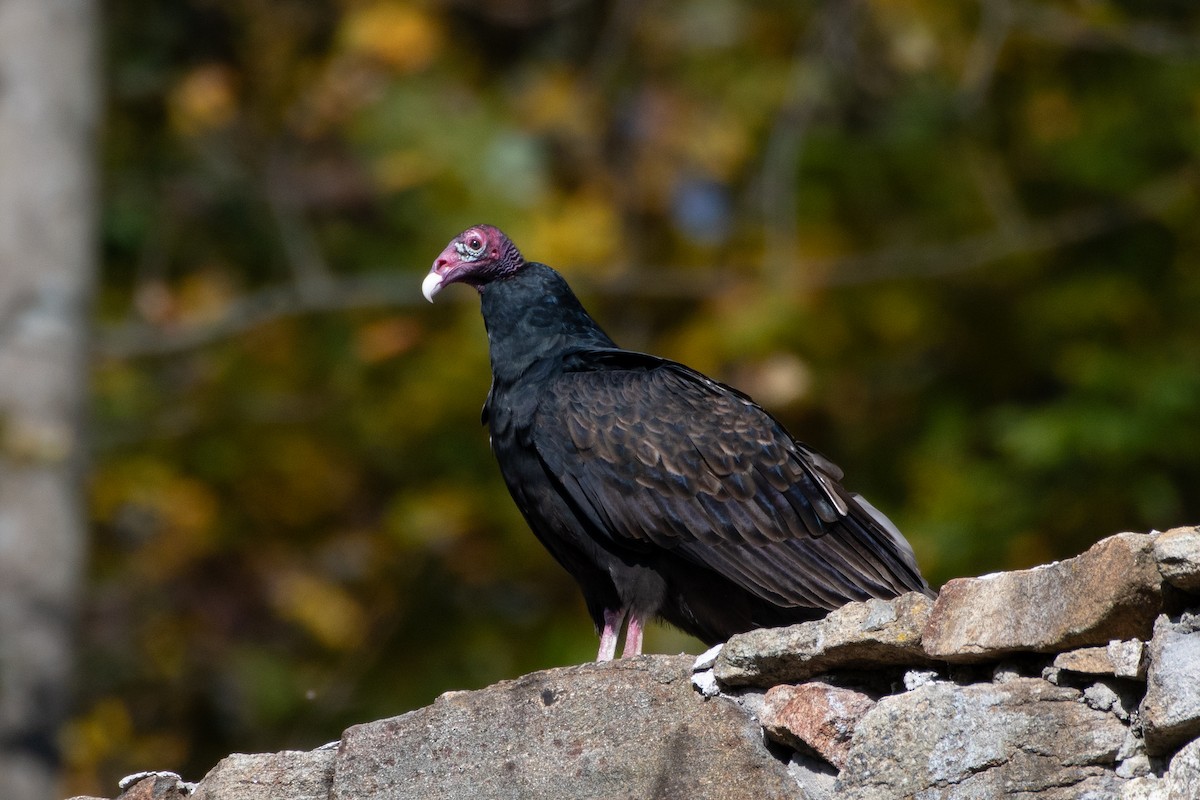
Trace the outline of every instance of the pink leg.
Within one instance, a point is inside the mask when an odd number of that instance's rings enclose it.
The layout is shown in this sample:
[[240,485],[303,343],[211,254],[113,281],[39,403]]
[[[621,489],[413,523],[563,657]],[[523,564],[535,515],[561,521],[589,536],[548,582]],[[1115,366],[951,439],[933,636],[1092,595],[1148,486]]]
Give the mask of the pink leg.
[[597,657],[597,662],[611,661],[615,655],[618,636],[626,615],[626,609],[613,610],[605,609],[604,614],[604,627],[600,635],[600,642]]
[[629,615],[628,625],[626,629],[625,640],[622,657],[627,657],[640,655],[642,651],[643,623],[639,615],[635,613]]

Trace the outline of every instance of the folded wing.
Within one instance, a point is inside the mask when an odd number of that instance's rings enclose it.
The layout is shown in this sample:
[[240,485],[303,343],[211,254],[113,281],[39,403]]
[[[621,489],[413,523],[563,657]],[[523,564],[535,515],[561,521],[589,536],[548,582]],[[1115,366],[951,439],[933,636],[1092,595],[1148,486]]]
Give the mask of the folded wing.
[[717,573],[774,605],[832,609],[854,599],[888,598],[907,591],[929,591],[916,566],[911,548],[891,523],[873,507],[841,486],[842,473],[834,464],[792,438],[775,419],[743,395],[680,364],[615,349],[579,355],[576,367],[556,378],[539,401],[533,442],[548,474],[594,536],[626,549],[665,549]]

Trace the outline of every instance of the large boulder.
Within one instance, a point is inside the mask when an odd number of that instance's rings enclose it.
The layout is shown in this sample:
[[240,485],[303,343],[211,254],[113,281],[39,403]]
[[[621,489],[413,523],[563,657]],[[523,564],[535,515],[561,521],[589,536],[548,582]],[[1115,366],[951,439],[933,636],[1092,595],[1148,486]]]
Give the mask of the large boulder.
[[1104,539],[1077,557],[1030,569],[949,581],[941,590],[921,639],[926,653],[933,658],[954,662],[987,662],[1020,652],[1054,653],[1079,647],[1107,645],[1110,640],[1150,639],[1155,618],[1163,607],[1162,578],[1155,558],[1152,535],[1125,533]]
[[1162,533],[1154,540],[1154,553],[1161,573],[1168,582],[1178,588],[1191,593],[1200,594],[1200,526],[1179,527]]
[[1185,614],[1177,621],[1172,621],[1164,615],[1156,622],[1154,636],[1150,643],[1146,694],[1140,706],[1147,747],[1152,754],[1164,753],[1190,739],[1200,735],[1200,614]]
[[1016,678],[1001,684],[982,683],[965,686],[940,681],[926,684],[911,691],[881,699],[858,725],[847,761],[834,792],[842,800],[892,800],[916,796],[926,800],[955,800],[959,798],[1023,798],[1043,800],[1075,800],[1082,797],[1115,797],[1121,782],[1113,770],[1128,729],[1113,715],[1087,707],[1078,690],[1057,687],[1037,678]]
[[767,752],[760,726],[726,698],[703,699],[690,685],[692,657],[644,657],[542,671],[476,691],[445,694],[427,707],[394,718],[352,727],[345,732],[337,756],[331,797],[341,800],[441,800],[632,798],[754,800],[803,797],[785,763]]
[[788,684],[772,687],[766,694],[758,715],[768,738],[800,750],[810,750],[838,769],[844,768],[856,726],[876,702],[872,698],[861,692],[814,681],[795,685]]
[[332,788],[335,754],[331,748],[313,751],[288,751],[266,754],[233,754],[220,761],[205,777],[191,796],[191,800],[296,800],[327,800]]
[[834,669],[856,668],[877,669],[882,666],[923,665],[930,662],[922,650],[922,632],[929,618],[932,601],[921,593],[909,593],[889,601],[876,599],[848,604],[819,620],[776,629],[760,629],[733,636],[718,654],[714,668],[717,680],[723,685],[769,687],[780,683],[800,681]]

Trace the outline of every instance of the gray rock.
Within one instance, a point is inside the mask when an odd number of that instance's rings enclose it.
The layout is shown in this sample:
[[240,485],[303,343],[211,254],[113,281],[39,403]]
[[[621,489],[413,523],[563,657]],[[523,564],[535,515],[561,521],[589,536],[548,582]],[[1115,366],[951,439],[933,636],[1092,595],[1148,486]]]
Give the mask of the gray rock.
[[118,787],[123,791],[127,791],[139,783],[149,780],[152,792],[159,792],[180,791],[189,794],[195,790],[195,784],[185,782],[178,773],[171,771],[143,771],[123,777],[118,783]]
[[789,773],[801,787],[805,800],[836,800],[834,789],[838,771],[825,761],[799,752],[794,752],[788,764]]
[[797,682],[833,669],[865,667],[874,668],[890,665],[924,665],[930,662],[921,650],[921,632],[929,616],[932,601],[920,593],[908,593],[891,601],[875,600],[852,603],[832,612],[823,619],[783,628],[755,630],[732,637],[718,655],[714,669],[719,683],[730,686],[749,685],[766,687],[782,683]]
[[940,679],[938,672],[931,670],[912,669],[905,672],[903,679],[903,684],[906,690],[910,691],[921,686],[928,684]]
[[733,703],[721,697],[706,701],[690,685],[692,657],[645,656],[636,658],[542,671],[480,690],[445,694],[429,706],[395,718],[348,728],[337,756],[332,798],[346,800],[542,798],[801,798],[803,793],[785,764],[767,752],[760,727]]
[[1111,711],[1120,706],[1120,699],[1117,693],[1110,687],[1102,683],[1097,683],[1085,689],[1083,693],[1085,702],[1089,707],[1101,711]]
[[1128,781],[1122,785],[1118,800],[1173,800],[1169,796],[1166,782],[1153,776],[1143,776]]
[[932,683],[910,692],[881,699],[857,726],[849,758],[837,781],[837,796],[846,800],[881,800],[913,796],[928,800],[960,800],[964,798],[1038,798],[1042,800],[1075,800],[1082,797],[1116,797],[1122,782],[1113,771],[1127,729],[1113,715],[1095,710],[1080,702],[1079,691],[1053,686],[1037,678],[1017,678],[1001,685]]
[[1054,652],[1091,645],[1102,645],[1113,639],[1149,638],[1155,617],[1162,608],[1162,578],[1153,554],[1153,535],[1124,533],[1103,540],[1078,557],[1040,567],[982,577],[950,580],[941,590],[921,639],[928,656],[953,662],[978,662],[996,660],[1017,652]]
[[1116,769],[1116,773],[1118,777],[1127,778],[1143,777],[1151,774],[1152,770],[1150,761],[1148,756],[1144,754],[1139,754],[1123,760],[1118,765]]
[[718,656],[724,646],[724,642],[710,648],[696,658],[692,666],[692,670],[697,673],[711,670],[715,663]]
[[764,703],[758,714],[760,721],[770,739],[797,749],[810,748],[835,767],[842,768],[845,764],[855,726],[876,703],[864,693],[819,682],[810,682],[805,684],[776,686],[767,691]]
[[715,676],[714,670],[710,669],[693,673],[691,680],[693,687],[703,696],[707,698],[717,697],[720,693],[720,688]]
[[691,680],[694,688],[707,698],[715,697],[720,694],[720,688],[717,682],[713,668],[717,657],[725,644],[721,643],[711,648],[696,658],[692,666],[693,675]]
[[1168,795],[1171,800],[1193,800],[1200,797],[1200,739],[1193,741],[1186,745],[1170,759],[1169,768],[1165,779],[1168,789]]
[[1090,647],[1067,651],[1056,656],[1052,667],[1080,674],[1108,675],[1139,680],[1145,680],[1145,650],[1143,642],[1137,639],[1127,641],[1113,640],[1103,647]]
[[1186,745],[1170,759],[1168,770],[1160,778],[1152,775],[1140,776],[1131,780],[1122,787],[1121,800],[1195,800],[1200,797],[1200,740],[1195,740]]
[[191,800],[327,800],[332,786],[336,751],[328,750],[316,750],[307,752],[287,751],[268,754],[233,754],[220,761],[198,784]]
[[1084,702],[1094,709],[1115,714],[1120,721],[1129,723],[1138,709],[1142,694],[1139,685],[1109,679],[1097,681],[1083,690]]
[[1020,666],[1011,662],[1001,662],[994,667],[992,671],[992,681],[995,683],[1005,683],[1023,676]]
[[1155,539],[1153,551],[1161,573],[1166,580],[1178,588],[1191,593],[1200,593],[1200,526],[1176,528],[1162,533]]
[[[120,780],[118,786],[122,791],[118,800],[188,800],[195,786],[184,781],[177,773],[165,771],[145,771],[126,776]],[[70,800],[97,800],[96,798],[76,797]]]
[[1149,642],[1149,663],[1147,675],[1147,691],[1141,705],[1141,713],[1147,747],[1152,756],[1167,753],[1185,741],[1200,735],[1200,619],[1193,615],[1184,615],[1179,622],[1173,622],[1164,615],[1155,624],[1154,638]]

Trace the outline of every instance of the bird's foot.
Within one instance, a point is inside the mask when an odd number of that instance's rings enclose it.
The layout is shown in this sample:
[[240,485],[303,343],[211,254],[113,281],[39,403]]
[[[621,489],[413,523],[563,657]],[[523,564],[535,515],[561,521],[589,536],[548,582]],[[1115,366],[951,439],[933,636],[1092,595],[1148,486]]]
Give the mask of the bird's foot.
[[611,661],[615,655],[618,638],[627,613],[627,609],[611,610],[607,609],[603,612],[604,626],[601,632],[599,648],[596,661],[600,662]]
[[642,651],[642,646],[644,625],[639,614],[635,613],[630,613],[625,635],[625,640],[622,657],[627,657],[640,655]]

